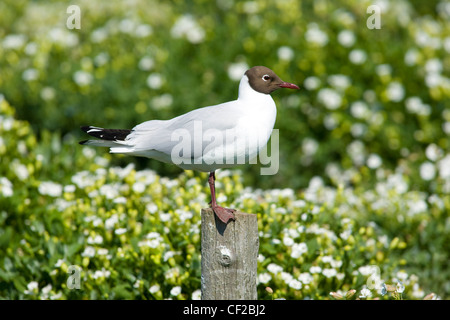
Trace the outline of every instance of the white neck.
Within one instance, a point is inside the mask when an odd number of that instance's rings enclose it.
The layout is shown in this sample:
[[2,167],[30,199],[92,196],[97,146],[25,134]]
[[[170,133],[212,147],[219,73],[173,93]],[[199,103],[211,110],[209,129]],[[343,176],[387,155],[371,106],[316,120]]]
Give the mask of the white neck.
[[241,112],[246,112],[250,114],[253,122],[265,128],[269,128],[269,135],[274,125],[276,117],[276,107],[275,103],[270,94],[266,94],[258,92],[251,87],[248,78],[245,74],[240,81],[239,90],[238,100],[237,101],[242,103],[244,107]]
[[238,100],[249,100],[249,99],[254,101],[257,100],[272,100],[270,94],[266,94],[258,92],[255,90],[250,86],[248,76],[244,75],[241,80],[239,85],[239,89]]

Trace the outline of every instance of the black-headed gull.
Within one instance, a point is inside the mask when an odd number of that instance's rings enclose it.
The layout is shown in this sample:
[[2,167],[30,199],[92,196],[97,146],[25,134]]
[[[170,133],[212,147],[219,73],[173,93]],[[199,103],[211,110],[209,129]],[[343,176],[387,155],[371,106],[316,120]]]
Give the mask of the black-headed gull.
[[255,66],[245,72],[240,82],[239,87],[238,99],[233,101],[197,109],[169,120],[151,120],[140,124],[131,129],[107,129],[91,126],[84,126],[80,128],[90,135],[101,140],[80,141],[82,145],[109,147],[111,153],[119,153],[150,158],[169,163],[175,164],[184,169],[201,171],[210,173],[208,180],[211,192],[211,207],[219,219],[225,223],[235,219],[234,209],[223,208],[216,203],[215,186],[215,170],[234,166],[256,157],[262,148],[266,146],[272,132],[276,118],[276,106],[270,94],[279,88],[300,89],[297,85],[283,81],[269,68],[262,66]]

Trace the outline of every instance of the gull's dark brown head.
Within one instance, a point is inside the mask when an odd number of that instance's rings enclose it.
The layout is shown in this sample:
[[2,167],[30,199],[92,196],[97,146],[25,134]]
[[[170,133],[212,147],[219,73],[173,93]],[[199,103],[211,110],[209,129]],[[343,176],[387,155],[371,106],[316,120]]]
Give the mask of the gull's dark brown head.
[[250,86],[256,91],[261,93],[268,94],[280,88],[300,89],[297,85],[291,83],[285,82],[278,77],[272,70],[266,67],[262,66],[256,66],[246,71],[245,75],[248,77]]

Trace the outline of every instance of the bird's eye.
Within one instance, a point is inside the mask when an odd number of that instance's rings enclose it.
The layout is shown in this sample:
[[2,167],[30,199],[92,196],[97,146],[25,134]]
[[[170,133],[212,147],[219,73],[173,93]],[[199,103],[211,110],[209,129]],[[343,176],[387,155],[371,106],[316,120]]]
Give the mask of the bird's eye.
[[265,81],[266,81],[270,80],[270,76],[266,74],[267,75],[265,75],[261,78]]

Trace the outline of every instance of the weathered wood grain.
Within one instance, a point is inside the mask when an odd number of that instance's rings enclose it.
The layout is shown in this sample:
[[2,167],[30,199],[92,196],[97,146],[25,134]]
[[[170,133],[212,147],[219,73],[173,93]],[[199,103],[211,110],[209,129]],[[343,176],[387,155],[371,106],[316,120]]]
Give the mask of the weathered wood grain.
[[202,274],[201,279],[202,300],[220,300],[224,299],[237,300],[243,299],[250,300],[257,300],[257,260],[259,244],[257,218],[255,214],[251,214],[239,212],[235,212],[236,220],[230,222],[226,225],[216,217],[211,208],[202,209],[201,216],[201,270]]

